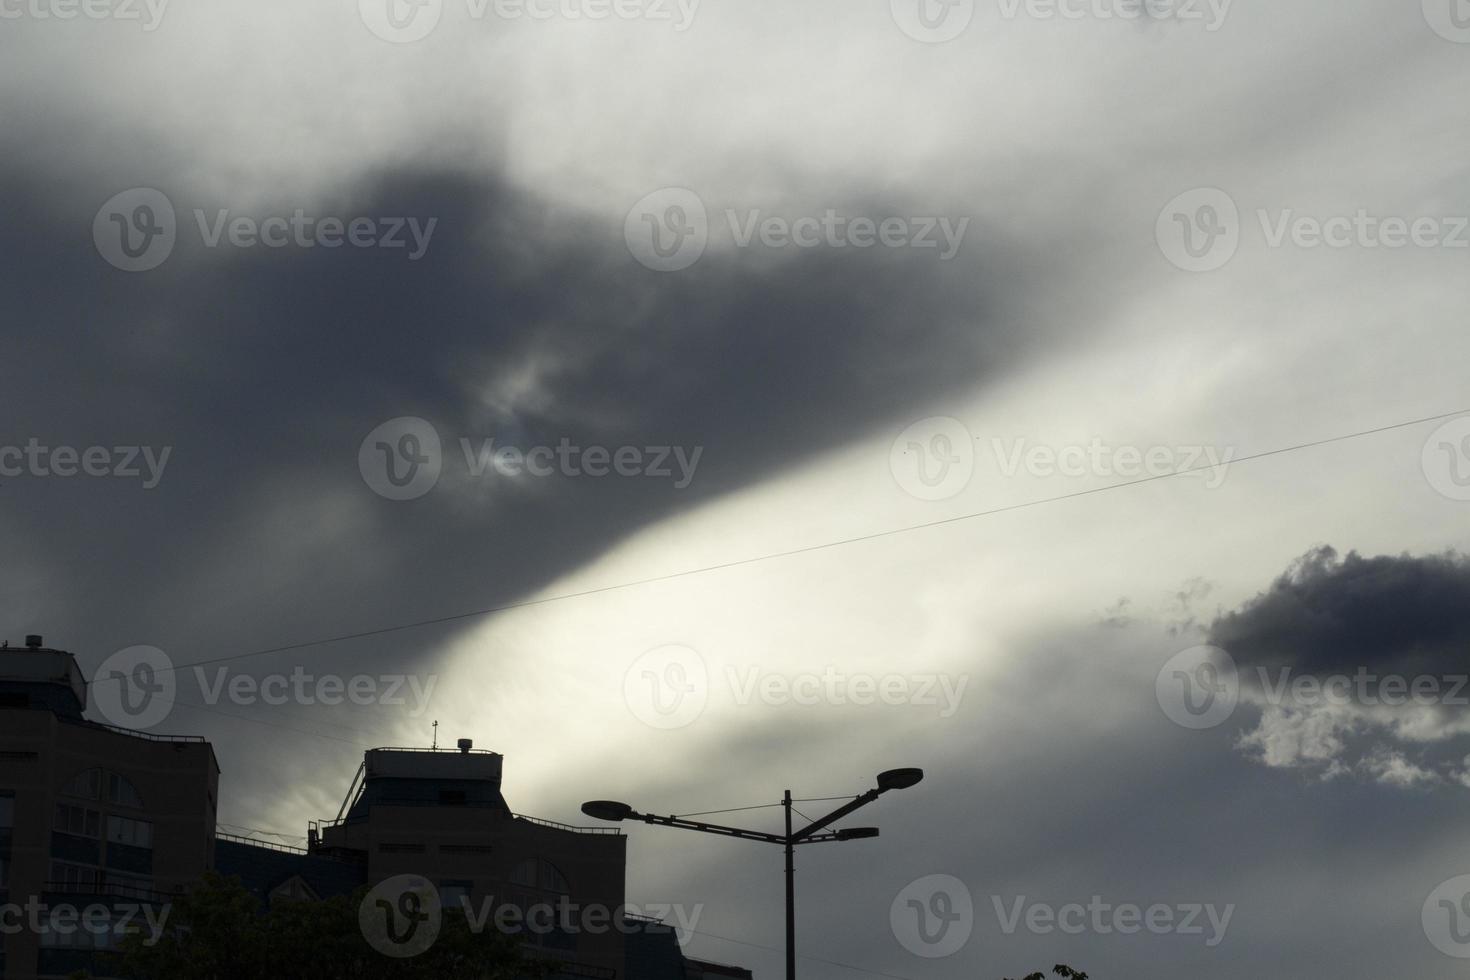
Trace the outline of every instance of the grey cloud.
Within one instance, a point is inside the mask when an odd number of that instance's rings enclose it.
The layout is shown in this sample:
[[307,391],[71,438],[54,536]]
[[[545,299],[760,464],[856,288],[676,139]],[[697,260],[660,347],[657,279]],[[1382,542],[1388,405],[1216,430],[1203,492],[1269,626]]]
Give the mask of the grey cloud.
[[1442,555],[1364,557],[1352,551],[1342,558],[1333,548],[1324,546],[1308,551],[1264,591],[1238,609],[1218,617],[1210,627],[1210,641],[1244,663],[1272,667],[1286,666],[1310,674],[1333,673],[1362,666],[1416,673],[1464,669],[1470,665],[1470,622],[1463,613],[1470,604],[1470,559],[1452,552]]
[[1229,653],[1239,666],[1241,696],[1261,712],[1255,727],[1243,734],[1239,744],[1249,755],[1270,767],[1307,769],[1325,779],[1355,776],[1401,789],[1470,784],[1466,736],[1470,736],[1470,627],[1462,613],[1470,602],[1470,561],[1458,554],[1363,557],[1352,552],[1341,558],[1331,547],[1319,547],[1305,554],[1263,592],[1237,610],[1218,617],[1210,628],[1209,641]]

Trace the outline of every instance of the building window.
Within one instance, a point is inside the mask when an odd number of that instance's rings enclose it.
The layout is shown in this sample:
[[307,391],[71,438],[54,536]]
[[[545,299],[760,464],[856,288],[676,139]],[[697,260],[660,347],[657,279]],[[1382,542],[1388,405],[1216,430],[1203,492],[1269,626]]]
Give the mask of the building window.
[[100,799],[101,781],[101,770],[97,768],[90,768],[76,773],[61,789],[61,794],[77,798],[96,801]]
[[138,809],[144,807],[141,797],[132,783],[122,775],[112,772],[107,772],[107,779],[108,793],[107,800],[115,805]]
[[54,829],[60,832],[97,839],[100,835],[100,812],[91,809],[67,804],[57,804]]
[[98,868],[61,862],[52,862],[49,883],[70,891],[88,891],[95,890],[98,883]]
[[559,895],[569,894],[570,890],[565,878],[557,868],[549,862],[538,858],[530,858],[519,863],[512,871],[511,882],[516,885],[537,889]]
[[114,923],[109,916],[108,922],[100,922],[95,919],[75,922],[65,926],[48,921],[44,923],[40,939],[42,947],[54,949],[113,950],[119,948],[123,934],[121,919]]
[[448,910],[464,911],[467,907],[473,887],[473,882],[468,880],[450,880],[440,882],[438,886],[441,908]]
[[146,821],[113,815],[109,815],[107,823],[107,840],[112,843],[122,844],[142,848],[152,848],[152,824]]
[[109,894],[140,898],[145,898],[151,895],[153,888],[153,880],[150,876],[130,874],[109,869],[104,872],[105,890]]
[[117,773],[93,767],[76,773],[61,789],[60,794],[76,798],[95,801],[104,799],[104,788],[106,801],[119,806],[141,809],[143,805],[140,795],[133,784],[125,777]]
[[550,949],[573,950],[576,946],[576,934],[563,929],[556,918],[556,911],[562,899],[569,895],[570,890],[565,878],[557,868],[549,862],[538,858],[530,858],[521,862],[512,870],[509,897],[511,904],[519,908],[523,916],[525,941],[531,945]]

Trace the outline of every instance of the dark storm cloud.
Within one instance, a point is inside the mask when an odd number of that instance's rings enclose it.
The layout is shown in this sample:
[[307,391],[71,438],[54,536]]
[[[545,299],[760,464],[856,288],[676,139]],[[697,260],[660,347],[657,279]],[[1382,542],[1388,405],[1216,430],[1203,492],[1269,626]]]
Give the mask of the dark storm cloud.
[[1352,551],[1342,558],[1333,548],[1324,546],[1305,553],[1264,591],[1234,611],[1218,617],[1210,627],[1210,642],[1228,651],[1239,663],[1288,668],[1307,674],[1329,674],[1364,667],[1412,675],[1470,668],[1470,621],[1465,614],[1470,605],[1470,559],[1457,554],[1364,557]]
[[[582,564],[645,524],[703,503],[877,429],[898,429],[1014,364],[1056,328],[1016,313],[1027,287],[1028,242],[995,240],[978,221],[954,262],[917,249],[793,250],[776,258],[714,253],[682,274],[655,274],[636,263],[623,244],[621,224],[571,210],[487,176],[444,171],[387,173],[344,189],[335,200],[281,200],[254,210],[189,188],[179,161],[120,164],[106,182],[51,174],[13,161],[5,179],[8,220],[0,225],[0,266],[7,312],[3,445],[171,447],[172,455],[157,489],[113,478],[4,480],[7,563],[47,581],[43,594],[8,593],[3,618],[7,636],[35,630],[81,653],[85,666],[132,642],[159,645],[181,662],[485,607],[519,597]],[[469,478],[457,440],[529,443],[702,448],[697,475],[685,490],[666,480],[554,477],[517,490],[495,477]],[[297,206],[316,216],[406,216],[439,222],[422,260],[384,249],[203,248],[193,212],[288,216]],[[171,197],[181,228],[175,253],[156,271],[128,275],[106,264],[92,245],[92,221],[101,203],[128,186],[154,186]],[[409,503],[374,496],[357,471],[358,444],[381,422],[408,414],[430,420],[444,439],[445,477],[433,494]],[[351,645],[353,665],[414,662],[444,634],[429,630]],[[850,213],[906,213],[901,203],[852,200]]]
[[1470,561],[1458,554],[1363,557],[1353,552],[1342,558],[1330,547],[1319,547],[1302,556],[1263,593],[1212,623],[1209,641],[1232,655],[1240,670],[1240,694],[1260,712],[1255,724],[1237,743],[1247,755],[1270,767],[1302,769],[1328,779],[1351,776],[1402,789],[1470,785],[1466,737],[1470,732],[1469,628],[1463,614],[1470,601]]

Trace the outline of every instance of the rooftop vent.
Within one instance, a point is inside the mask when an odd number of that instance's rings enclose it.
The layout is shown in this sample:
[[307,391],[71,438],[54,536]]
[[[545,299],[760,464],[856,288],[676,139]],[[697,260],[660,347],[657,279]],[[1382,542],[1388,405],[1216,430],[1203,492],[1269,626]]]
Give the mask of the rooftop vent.
[[473,747],[473,739],[462,738],[457,741],[457,746],[461,753],[468,753]]
[[43,639],[42,635],[34,634],[26,635],[25,644],[27,648],[32,650],[39,649],[43,646]]

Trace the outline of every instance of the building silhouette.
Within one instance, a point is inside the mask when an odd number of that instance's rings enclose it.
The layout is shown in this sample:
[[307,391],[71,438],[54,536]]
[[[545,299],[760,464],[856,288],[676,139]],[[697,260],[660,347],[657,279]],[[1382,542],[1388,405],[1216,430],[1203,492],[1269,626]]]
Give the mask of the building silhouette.
[[[750,980],[750,972],[685,957],[672,926],[625,913],[626,837],[616,829],[575,827],[513,813],[501,792],[504,758],[461,739],[456,749],[379,748],[367,751],[335,819],[310,824],[305,849],[222,834],[216,824],[219,771],[211,745],[201,738],[160,736],[99,724],[84,717],[87,684],[71,653],[46,647],[33,635],[22,649],[0,649],[0,907],[102,907],[115,916],[142,906],[160,908],[212,869],[237,879],[264,904],[286,900],[320,900],[413,875],[432,884],[443,907],[498,914],[502,930],[521,934],[526,954],[555,962],[555,977],[624,980]],[[57,977],[96,967],[109,940],[92,933],[23,928],[2,936],[0,975],[18,980]]]
[[[52,907],[120,906],[159,901],[197,881],[213,865],[219,769],[211,746],[201,738],[164,738],[85,720],[86,684],[72,654],[44,647],[40,636],[31,636],[23,649],[0,650],[0,892],[6,905],[24,906],[30,900]],[[4,977],[62,976],[91,963],[93,937],[87,933],[7,929],[3,939]]]

